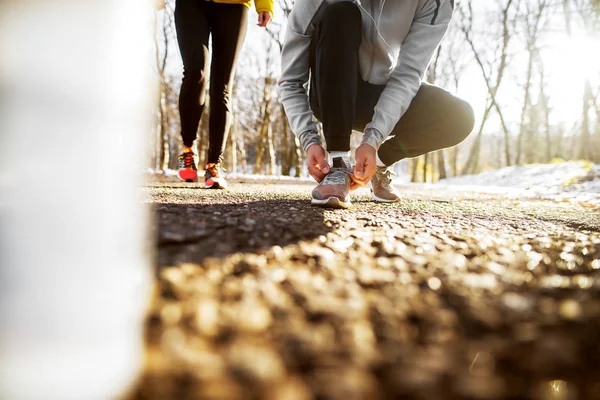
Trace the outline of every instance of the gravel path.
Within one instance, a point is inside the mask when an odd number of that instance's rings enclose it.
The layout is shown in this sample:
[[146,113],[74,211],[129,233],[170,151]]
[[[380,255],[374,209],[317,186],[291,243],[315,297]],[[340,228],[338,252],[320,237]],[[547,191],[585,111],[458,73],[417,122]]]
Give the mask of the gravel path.
[[144,190],[145,199],[154,205],[158,246],[156,254],[157,288],[147,326],[147,368],[132,398],[137,400],[238,399],[300,400],[307,399],[541,399],[600,399],[600,210],[588,204],[510,199],[499,194],[487,195],[446,189],[403,187],[404,201],[391,205],[371,203],[365,191],[357,193],[352,210],[325,210],[309,205],[310,184],[233,184],[229,192],[209,191],[168,180],[150,183]]

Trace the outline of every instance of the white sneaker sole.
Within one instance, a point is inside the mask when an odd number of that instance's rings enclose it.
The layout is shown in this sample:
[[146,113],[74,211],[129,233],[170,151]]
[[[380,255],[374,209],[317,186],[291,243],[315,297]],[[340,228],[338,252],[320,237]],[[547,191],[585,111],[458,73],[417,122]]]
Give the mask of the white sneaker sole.
[[311,204],[316,205],[323,207],[342,209],[348,209],[352,204],[350,200],[346,201],[347,202],[342,201],[336,197],[330,197],[327,199],[322,200],[314,199],[314,198],[311,200]]
[[227,183],[225,180],[219,179],[215,179],[211,180],[213,181],[212,185],[205,184],[204,188],[207,189],[227,189]]
[[393,200],[384,199],[377,196],[375,194],[372,190],[371,193],[371,195],[374,201],[378,202],[387,203],[394,203],[400,201],[400,198]]

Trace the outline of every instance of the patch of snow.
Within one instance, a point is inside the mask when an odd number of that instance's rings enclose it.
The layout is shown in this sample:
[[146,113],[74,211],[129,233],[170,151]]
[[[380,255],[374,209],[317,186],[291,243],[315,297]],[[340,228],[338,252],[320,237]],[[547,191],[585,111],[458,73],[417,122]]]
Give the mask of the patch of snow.
[[594,171],[590,163],[580,162],[564,162],[553,164],[536,164],[506,167],[501,169],[483,172],[475,175],[466,175],[458,177],[445,179],[439,182],[456,185],[494,186],[520,188],[526,189],[543,187],[548,188],[554,188],[567,185],[575,179],[587,177],[590,173],[594,175]]
[[578,161],[580,162],[566,162],[551,164],[536,164],[507,167],[474,175],[467,175],[445,179],[433,185],[450,187],[457,186],[478,192],[497,193],[504,192],[518,197],[537,198],[543,198],[561,201],[576,201],[600,205],[600,165],[595,165],[588,162]]

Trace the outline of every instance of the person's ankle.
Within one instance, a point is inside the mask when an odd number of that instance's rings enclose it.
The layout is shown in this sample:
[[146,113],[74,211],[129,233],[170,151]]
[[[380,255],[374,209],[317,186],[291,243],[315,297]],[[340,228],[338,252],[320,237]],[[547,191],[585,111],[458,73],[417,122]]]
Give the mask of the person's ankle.
[[330,165],[333,165],[333,159],[336,158],[342,158],[345,162],[349,164],[350,162],[350,151],[329,151],[328,154],[328,161]]

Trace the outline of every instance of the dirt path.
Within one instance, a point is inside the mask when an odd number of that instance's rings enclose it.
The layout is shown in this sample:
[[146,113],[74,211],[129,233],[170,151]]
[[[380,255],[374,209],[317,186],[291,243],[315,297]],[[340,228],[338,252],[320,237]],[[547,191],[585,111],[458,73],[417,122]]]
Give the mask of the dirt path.
[[586,205],[529,200],[521,201],[497,195],[485,195],[449,190],[403,188],[404,201],[392,205],[372,204],[364,192],[359,194],[351,211],[325,210],[309,205],[310,186],[299,184],[234,184],[229,192],[206,191],[169,181],[152,183],[144,189],[145,199],[153,204],[156,219],[158,291],[148,323],[148,364],[135,399],[423,399],[600,399],[600,211]]

